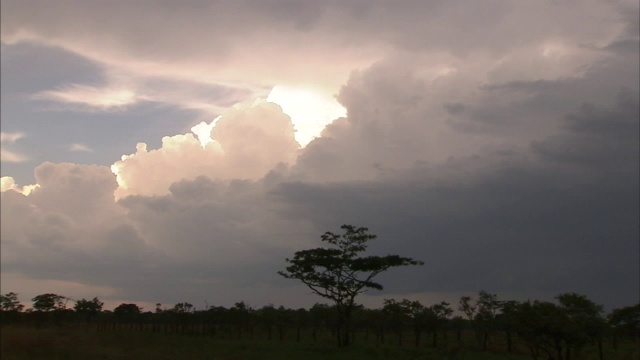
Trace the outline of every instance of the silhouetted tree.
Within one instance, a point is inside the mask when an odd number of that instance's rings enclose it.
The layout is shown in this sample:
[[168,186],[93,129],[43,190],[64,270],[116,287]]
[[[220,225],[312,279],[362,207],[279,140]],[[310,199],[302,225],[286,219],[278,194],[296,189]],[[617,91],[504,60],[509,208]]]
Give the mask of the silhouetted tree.
[[272,340],[273,327],[276,325],[277,319],[277,311],[272,304],[269,304],[256,311],[256,315],[259,323],[262,328],[267,331],[267,336],[268,340]]
[[540,351],[544,351],[546,358],[561,360],[564,358],[563,352],[565,344],[564,340],[567,334],[567,329],[568,319],[565,312],[558,305],[548,302],[540,301],[528,302],[518,304],[516,314],[517,320],[517,331],[518,335],[528,346],[534,359],[538,359],[540,355]]
[[10,292],[4,295],[0,295],[0,311],[15,312],[20,312],[24,309],[24,305],[19,302],[18,297],[18,293]]
[[46,293],[37,296],[31,299],[33,302],[33,309],[39,311],[47,312],[57,310],[63,310],[66,306],[66,302],[67,298],[63,296],[55,294],[50,293]]
[[398,337],[398,345],[403,346],[403,329],[411,320],[410,314],[411,310],[410,308],[411,302],[405,299],[399,302],[394,299],[385,299],[382,311],[386,325],[397,333]]
[[635,305],[612,310],[608,317],[608,323],[613,327],[614,336],[622,336],[640,339],[640,303]]
[[463,312],[471,323],[479,345],[486,351],[488,347],[489,337],[490,332],[497,326],[496,317],[500,309],[501,303],[497,300],[497,295],[489,293],[485,291],[479,291],[478,298],[473,305],[469,296],[464,296],[460,298],[458,309]]
[[327,232],[321,236],[322,241],[329,243],[332,248],[318,248],[295,252],[293,259],[285,259],[290,264],[285,271],[277,272],[285,278],[300,280],[315,293],[334,302],[338,313],[337,340],[339,346],[348,346],[350,342],[350,328],[351,314],[355,304],[355,297],[368,289],[382,290],[382,285],[373,281],[377,275],[393,267],[424,264],[420,261],[394,255],[361,257],[358,255],[366,250],[368,241],[375,239],[377,235],[369,234],[367,228],[348,225],[342,225],[343,234],[336,234]]
[[310,320],[312,324],[312,336],[314,341],[318,340],[317,339],[317,333],[318,329],[334,329],[337,324],[334,308],[333,310],[329,305],[317,303],[310,308],[309,313]]
[[446,302],[442,301],[427,308],[426,318],[428,327],[428,330],[432,331],[432,346],[435,347],[437,346],[438,336],[437,334],[440,330],[446,335],[445,329],[449,319],[453,313],[453,309],[450,308],[450,304]]
[[113,313],[118,319],[123,320],[130,321],[136,319],[141,313],[142,309],[135,304],[129,303],[122,303],[116,307],[113,311]]
[[516,301],[502,301],[500,307],[500,314],[496,315],[497,325],[501,330],[505,332],[507,344],[507,352],[512,354],[513,348],[513,335],[517,329],[518,325],[517,321],[517,312],[519,303]]
[[[195,309],[193,305],[187,302],[183,302],[185,303],[177,303],[172,309],[168,310],[178,314],[192,313],[196,310]],[[160,304],[156,304],[156,312],[159,308]]]
[[571,360],[572,350],[578,358],[580,355],[580,351],[589,341],[598,342],[601,357],[602,359],[602,345],[601,341],[604,333],[606,323],[602,315],[603,309],[601,305],[596,304],[590,300],[584,295],[573,293],[564,293],[556,297],[560,304],[560,308],[565,312],[568,319],[565,342],[566,342],[566,349],[565,360]]
[[93,318],[102,311],[104,303],[100,301],[96,296],[92,300],[88,300],[84,299],[78,300],[74,306],[76,313],[84,315],[87,322],[90,322],[92,318]]

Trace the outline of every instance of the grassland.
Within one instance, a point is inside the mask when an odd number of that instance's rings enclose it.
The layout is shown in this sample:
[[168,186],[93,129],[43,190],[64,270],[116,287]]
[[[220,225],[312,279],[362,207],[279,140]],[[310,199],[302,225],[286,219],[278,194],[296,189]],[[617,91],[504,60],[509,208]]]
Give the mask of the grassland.
[[[349,348],[337,348],[327,340],[316,343],[309,341],[281,341],[224,339],[196,336],[142,332],[131,330],[109,331],[98,331],[93,328],[75,327],[59,327],[37,328],[17,326],[3,326],[0,333],[1,343],[0,359],[5,360],[42,359],[66,359],[71,360],[102,359],[106,360],[119,359],[184,359],[237,360],[292,359],[317,360],[334,359],[338,360],[381,359],[406,360],[410,359],[503,360],[523,360],[532,358],[524,354],[512,354],[475,351],[471,348],[453,344],[435,349],[426,346],[418,348],[408,345],[403,347],[389,344],[378,346],[371,344],[357,344]],[[638,355],[637,349],[627,347],[614,352],[613,349],[608,350],[605,358],[616,360],[636,360]],[[586,349],[581,360],[597,359],[596,353]]]

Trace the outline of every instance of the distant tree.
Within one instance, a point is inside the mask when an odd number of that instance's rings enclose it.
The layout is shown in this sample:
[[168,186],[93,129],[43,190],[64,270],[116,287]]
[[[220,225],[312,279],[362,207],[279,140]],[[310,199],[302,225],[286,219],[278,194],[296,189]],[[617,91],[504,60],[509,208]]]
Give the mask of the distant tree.
[[37,296],[31,299],[33,302],[33,309],[39,311],[47,312],[55,310],[62,310],[66,308],[66,300],[69,300],[65,297],[60,295],[50,293],[46,293]]
[[[179,314],[192,313],[196,310],[195,309],[193,305],[187,302],[183,302],[185,303],[177,303],[170,311],[174,312]],[[158,309],[160,304],[156,304],[156,310],[158,313]]]
[[83,299],[76,301],[75,306],[74,304],[74,309],[76,313],[84,315],[87,321],[90,322],[92,318],[101,312],[103,307],[104,303],[100,301],[96,296],[91,300],[87,300],[83,298]]
[[267,332],[268,340],[272,340],[273,327],[277,324],[277,311],[272,304],[269,304],[256,311],[257,318],[260,324]]
[[237,334],[239,340],[242,336],[243,329],[249,329],[251,334],[253,334],[252,319],[252,315],[255,311],[243,301],[234,303],[234,307],[229,308],[227,314],[230,322],[236,325],[237,329]]
[[517,319],[517,313],[519,302],[511,300],[509,301],[502,301],[500,304],[500,314],[496,315],[497,325],[501,330],[505,332],[507,344],[507,349],[508,353],[513,353],[513,335],[516,331],[518,326]]
[[318,340],[317,339],[317,333],[318,329],[327,328],[334,329],[337,323],[334,309],[328,305],[324,304],[316,303],[309,310],[309,314],[310,320],[312,324],[312,336],[314,341]]
[[532,302],[528,301],[517,305],[517,310],[515,313],[517,320],[517,334],[528,346],[534,359],[538,359],[542,350],[545,353],[547,358],[561,360],[564,358],[565,339],[567,335],[567,331],[568,319],[565,312],[557,305],[549,302],[539,301]]
[[487,350],[488,346],[490,332],[492,331],[497,324],[496,319],[502,303],[497,299],[497,295],[489,293],[485,291],[479,291],[478,298],[473,304],[469,296],[464,296],[460,298],[458,309],[464,313],[471,324],[476,335],[477,340],[484,350]]
[[321,240],[333,246],[329,248],[317,248],[295,252],[293,259],[285,259],[290,264],[285,270],[277,273],[286,278],[300,280],[315,293],[334,302],[338,315],[337,338],[338,346],[348,346],[350,342],[350,330],[351,314],[355,304],[355,297],[369,289],[381,290],[384,286],[373,281],[377,275],[393,267],[413,265],[423,265],[421,261],[395,255],[361,257],[358,255],[366,250],[368,241],[375,239],[377,235],[369,234],[367,228],[348,225],[342,225],[343,234],[335,234],[331,232],[327,232],[321,236]]
[[0,311],[20,312],[24,309],[24,305],[22,305],[18,299],[18,293],[10,292],[4,295],[0,295]]
[[136,317],[141,314],[142,309],[135,304],[127,303],[122,303],[116,307],[113,311],[114,315],[120,318],[131,319]]
[[640,339],[640,303],[635,305],[612,310],[608,317],[609,324],[611,325],[616,336],[625,336],[633,338]]
[[582,359],[581,348],[590,341],[597,342],[600,359],[604,358],[601,340],[605,330],[605,323],[602,317],[602,307],[594,303],[585,296],[573,293],[557,295],[558,304],[548,302],[538,301],[516,304],[514,308],[509,310],[510,321],[514,324],[520,338],[524,340],[530,348],[533,356],[538,357],[540,351],[544,351],[548,357],[563,360]]
[[564,293],[556,297],[560,304],[560,308],[564,311],[568,319],[565,341],[566,343],[566,350],[565,359],[570,360],[572,350],[577,357],[580,357],[580,351],[589,341],[598,342],[600,352],[602,357],[602,345],[601,341],[605,330],[606,324],[603,315],[603,307],[591,301],[584,295],[573,293]]
[[429,316],[428,315],[429,323],[429,330],[432,331],[432,346],[435,347],[437,346],[437,334],[438,330],[442,330],[444,335],[446,336],[446,331],[444,331],[449,320],[449,319],[453,313],[453,309],[450,308],[450,304],[446,302],[442,301],[427,308]]
[[414,327],[416,338],[419,339],[422,328],[419,323],[420,319],[418,318],[412,319],[412,311],[417,313],[425,308],[418,303],[414,304],[410,301],[406,299],[397,302],[395,299],[384,299],[382,311],[386,325],[398,334],[398,345],[403,346],[403,330],[409,323],[419,325]]
[[427,307],[422,304],[418,301],[412,301],[405,299],[398,301],[391,299],[385,299],[382,311],[386,315],[387,323],[398,331],[400,345],[402,345],[402,330],[405,324],[411,324],[414,334],[414,343],[416,347],[420,346],[422,332],[430,333],[432,337],[432,346],[437,348],[438,340],[438,331],[443,330],[446,323],[453,312],[448,303],[443,302]]
[[92,300],[88,300],[84,299],[78,300],[74,306],[74,310],[79,313],[83,313],[88,314],[95,315],[101,312],[103,307],[104,303],[100,301],[96,296]]

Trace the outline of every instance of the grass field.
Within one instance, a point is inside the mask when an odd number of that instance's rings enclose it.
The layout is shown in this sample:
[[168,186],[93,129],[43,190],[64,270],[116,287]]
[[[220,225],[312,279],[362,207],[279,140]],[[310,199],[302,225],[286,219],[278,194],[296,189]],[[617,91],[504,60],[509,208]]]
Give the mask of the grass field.
[[[324,341],[318,343],[306,342],[254,340],[214,339],[207,337],[194,337],[178,335],[141,332],[133,330],[109,331],[100,331],[84,328],[66,328],[52,327],[40,329],[15,326],[3,326],[0,333],[1,343],[0,359],[5,360],[38,359],[73,359],[186,359],[236,360],[291,359],[317,360],[324,359],[351,360],[366,359],[387,359],[402,360],[407,359],[504,360],[518,360],[531,359],[530,356],[501,353],[479,352],[453,345],[436,349],[425,347],[417,348],[410,346],[401,347],[392,345],[380,346],[361,344],[348,348],[338,348]],[[639,356],[636,348],[631,351],[624,349],[617,352],[608,351],[606,359],[621,360],[636,360]],[[597,359],[596,354],[586,351],[582,360]]]

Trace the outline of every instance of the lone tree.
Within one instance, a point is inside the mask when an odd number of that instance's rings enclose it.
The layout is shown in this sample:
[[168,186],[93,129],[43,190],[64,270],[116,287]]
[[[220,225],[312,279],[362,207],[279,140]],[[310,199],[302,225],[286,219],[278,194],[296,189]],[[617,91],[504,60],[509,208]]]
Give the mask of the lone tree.
[[383,285],[372,281],[374,277],[390,268],[411,265],[423,265],[422,261],[395,255],[359,257],[360,253],[366,250],[368,241],[375,239],[377,236],[369,233],[367,228],[348,225],[342,225],[343,234],[325,233],[321,236],[322,241],[329,243],[333,246],[329,248],[317,248],[295,252],[293,259],[285,259],[290,265],[285,270],[277,273],[288,279],[297,279],[301,281],[315,293],[322,297],[332,300],[338,313],[337,334],[338,346],[348,346],[350,342],[350,331],[351,315],[354,308],[356,296],[370,289],[383,290]]

